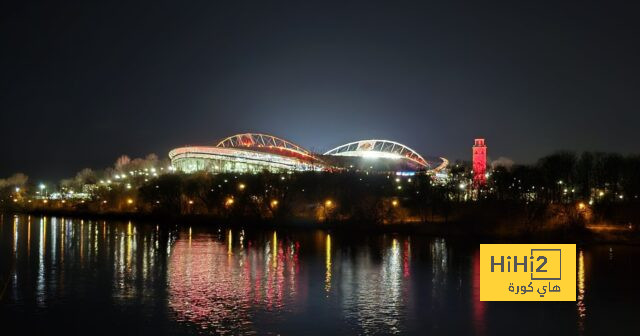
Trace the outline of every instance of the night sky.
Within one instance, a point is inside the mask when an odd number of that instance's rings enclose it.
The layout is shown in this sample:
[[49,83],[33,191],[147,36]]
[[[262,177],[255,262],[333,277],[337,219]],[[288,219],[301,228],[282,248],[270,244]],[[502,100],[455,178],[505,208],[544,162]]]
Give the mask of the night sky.
[[72,176],[83,167],[104,168],[124,153],[136,158],[153,152],[164,158],[171,148],[188,144],[214,144],[216,140],[231,134],[249,131],[271,133],[319,152],[344,143],[369,137],[400,141],[425,155],[469,159],[474,137],[486,137],[491,158],[508,157],[520,163],[534,162],[538,157],[560,149],[639,153],[640,25],[638,5],[610,2],[584,3],[508,1],[492,4],[478,0],[468,4],[458,2],[292,1],[148,1],[79,1],[14,2],[0,5],[0,140],[0,178],[21,171],[38,180]]

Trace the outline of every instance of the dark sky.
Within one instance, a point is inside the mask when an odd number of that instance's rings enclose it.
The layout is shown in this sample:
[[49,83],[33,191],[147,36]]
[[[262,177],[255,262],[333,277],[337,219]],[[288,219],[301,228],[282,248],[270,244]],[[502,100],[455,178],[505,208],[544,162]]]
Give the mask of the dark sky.
[[328,1],[148,1],[81,1],[14,2],[0,5],[0,141],[0,178],[19,171],[38,179],[55,179],[72,175],[83,167],[103,168],[112,164],[119,155],[141,156],[152,152],[164,157],[170,148],[188,144],[212,144],[218,139],[238,132],[257,131],[274,134],[315,150],[327,150],[342,143],[365,138],[384,138],[399,141],[424,154],[469,159],[473,137],[486,136],[491,158],[504,156],[525,164],[557,149],[640,152],[637,128],[640,123],[640,12],[637,5],[611,2],[507,1],[502,3],[474,2]]

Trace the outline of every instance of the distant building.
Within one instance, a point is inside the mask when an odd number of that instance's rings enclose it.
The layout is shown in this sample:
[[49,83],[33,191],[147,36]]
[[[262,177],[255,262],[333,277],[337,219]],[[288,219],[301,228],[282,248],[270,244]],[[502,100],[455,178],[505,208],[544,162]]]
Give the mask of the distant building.
[[474,186],[484,186],[486,183],[486,171],[487,163],[486,159],[487,151],[487,147],[484,139],[476,139],[472,148],[473,172],[473,178]]

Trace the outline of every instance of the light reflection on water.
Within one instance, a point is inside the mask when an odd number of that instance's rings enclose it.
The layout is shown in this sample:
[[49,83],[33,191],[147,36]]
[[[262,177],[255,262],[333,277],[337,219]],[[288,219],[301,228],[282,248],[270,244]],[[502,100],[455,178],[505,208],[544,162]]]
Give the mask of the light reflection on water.
[[[193,227],[168,229],[155,225],[48,217],[15,216],[0,219],[0,249],[1,313],[9,323],[18,324],[32,333],[49,330],[61,316],[74,316],[68,322],[92,327],[97,321],[95,310],[128,326],[159,334],[392,334],[455,333],[487,335],[516,330],[518,326],[508,322],[516,312],[549,320],[549,328],[543,322],[518,331],[522,334],[550,333],[573,334],[592,334],[598,331],[599,320],[617,318],[617,328],[633,327],[635,319],[627,311],[636,307],[639,293],[620,293],[607,286],[610,280],[627,284],[627,277],[595,278],[594,289],[589,288],[594,264],[607,269],[609,274],[622,273],[620,264],[640,255],[635,248],[615,248],[609,246],[578,250],[577,303],[569,310],[567,305],[504,304],[479,301],[479,252],[476,244],[456,243],[450,239],[400,235],[346,235],[337,233],[270,231]],[[606,299],[616,298],[620,309],[612,309],[617,315],[609,316],[606,309],[596,309],[607,302],[598,296],[600,291]],[[31,325],[24,319],[36,313],[45,322]],[[117,332],[123,326],[102,324],[103,333]]]

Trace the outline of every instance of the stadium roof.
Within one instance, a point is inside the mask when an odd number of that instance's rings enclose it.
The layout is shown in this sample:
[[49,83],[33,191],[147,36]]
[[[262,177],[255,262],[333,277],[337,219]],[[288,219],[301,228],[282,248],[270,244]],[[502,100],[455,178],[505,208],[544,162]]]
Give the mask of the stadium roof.
[[337,147],[326,152],[324,155],[351,156],[360,157],[385,158],[396,159],[406,159],[420,166],[428,169],[430,167],[427,161],[419,154],[417,152],[406,146],[397,142],[388,140],[378,140],[372,139],[370,140],[362,140],[345,144]]

